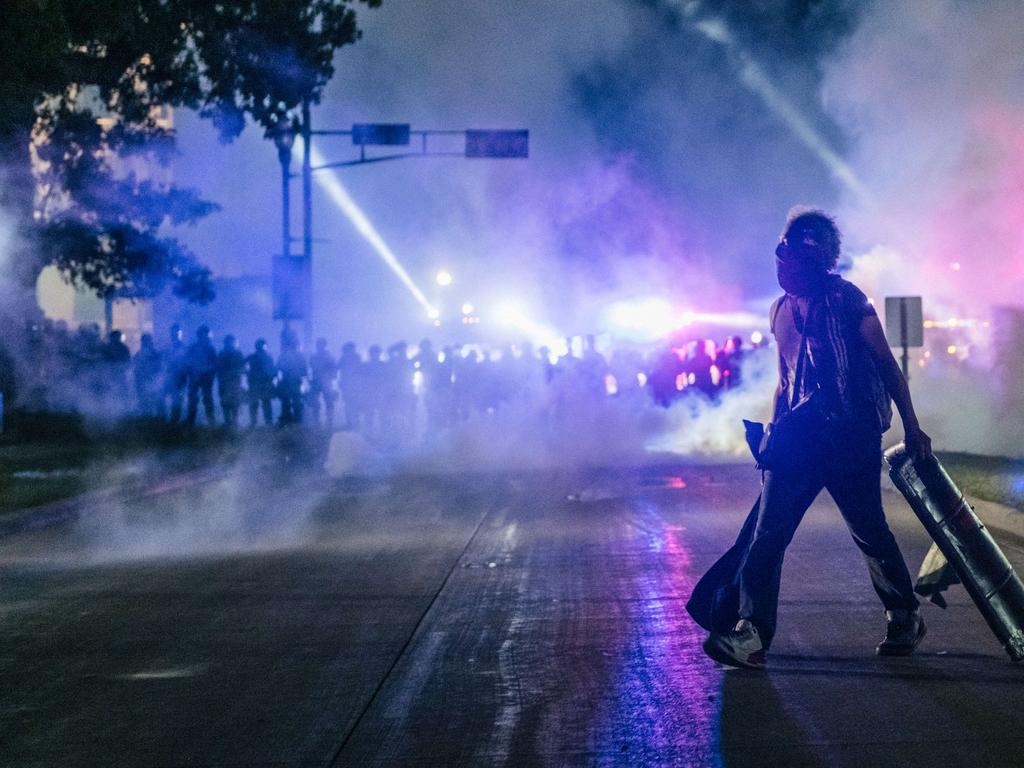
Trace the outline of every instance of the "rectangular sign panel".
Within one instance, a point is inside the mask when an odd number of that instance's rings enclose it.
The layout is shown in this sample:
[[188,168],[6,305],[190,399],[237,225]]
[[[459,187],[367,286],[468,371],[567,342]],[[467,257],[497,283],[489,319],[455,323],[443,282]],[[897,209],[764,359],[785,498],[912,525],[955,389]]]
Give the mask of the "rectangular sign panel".
[[305,320],[309,305],[309,272],[305,258],[292,256],[286,257],[274,256],[272,264],[273,320]]
[[354,124],[352,128],[353,145],[378,145],[385,146],[408,145],[410,141],[410,124],[381,124]]
[[529,130],[466,130],[465,158],[528,158]]
[[891,347],[923,347],[923,326],[922,297],[886,297],[885,304],[886,336]]

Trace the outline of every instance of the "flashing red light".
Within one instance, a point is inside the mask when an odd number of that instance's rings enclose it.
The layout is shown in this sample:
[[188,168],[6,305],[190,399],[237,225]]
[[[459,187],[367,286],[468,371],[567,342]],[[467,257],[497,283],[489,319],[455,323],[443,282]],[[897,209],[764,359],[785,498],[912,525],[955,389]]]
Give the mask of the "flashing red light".
[[666,478],[666,487],[672,489],[685,489],[687,486],[686,482],[680,477],[676,476]]

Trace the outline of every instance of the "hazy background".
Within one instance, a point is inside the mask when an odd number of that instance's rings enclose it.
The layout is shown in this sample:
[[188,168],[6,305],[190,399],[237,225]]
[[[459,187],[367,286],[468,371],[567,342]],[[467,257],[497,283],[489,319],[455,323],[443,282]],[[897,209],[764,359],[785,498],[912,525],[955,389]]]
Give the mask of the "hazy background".
[[[569,333],[591,329],[595,305],[612,295],[666,293],[701,310],[765,299],[775,291],[771,255],[781,221],[790,205],[803,201],[834,207],[842,198],[830,172],[741,80],[741,65],[732,49],[695,30],[690,19],[673,8],[630,0],[494,3],[459,0],[441,3],[387,2],[377,11],[363,13],[364,39],[337,56],[337,74],[313,119],[319,127],[348,128],[354,121],[409,122],[414,128],[523,127],[532,131],[529,161],[414,159],[336,172],[407,269],[432,299],[434,272],[443,265],[456,275],[449,302],[484,304],[512,295]],[[217,146],[211,126],[179,113],[181,158],[176,173],[182,184],[195,184],[225,209],[186,235],[190,243],[223,274],[265,273],[279,237],[278,169],[273,148],[250,129],[232,147]],[[315,204],[316,257],[318,327],[362,337],[419,333],[420,308],[319,189]],[[735,32],[819,133],[838,148],[848,139],[822,105],[822,63],[854,16],[840,3],[796,9],[776,2],[759,15],[737,14]],[[318,150],[331,160],[355,157],[347,139],[318,141]],[[709,6],[706,16],[727,19]]]
[[[473,302],[486,323],[497,304],[513,299],[530,319],[561,335],[608,331],[605,310],[612,301],[654,298],[697,312],[748,312],[762,318],[777,292],[771,251],[786,213],[793,204],[813,204],[835,212],[845,235],[844,270],[881,306],[886,295],[923,295],[927,349],[914,352],[911,384],[928,424],[945,447],[1021,454],[1024,243],[1024,25],[1020,2],[931,0],[888,2],[581,0],[496,2],[388,0],[376,11],[360,10],[364,39],[339,52],[336,75],[312,117],[317,128],[349,128],[353,122],[410,122],[414,129],[526,128],[531,131],[529,160],[409,159],[333,172],[446,321],[457,320],[462,302]],[[197,226],[177,232],[220,277],[258,276],[266,283],[280,239],[280,172],[274,147],[250,126],[234,144],[220,145],[210,124],[179,110],[176,180],[223,206]],[[334,351],[348,338],[365,345],[437,334],[421,307],[317,182],[314,186],[316,335],[327,337]],[[347,138],[315,141],[315,149],[328,161],[356,157]],[[217,336],[233,331],[251,343],[216,303],[205,311]],[[455,283],[442,291],[432,280],[441,267],[451,270]],[[298,182],[293,186],[293,234],[300,234]]]

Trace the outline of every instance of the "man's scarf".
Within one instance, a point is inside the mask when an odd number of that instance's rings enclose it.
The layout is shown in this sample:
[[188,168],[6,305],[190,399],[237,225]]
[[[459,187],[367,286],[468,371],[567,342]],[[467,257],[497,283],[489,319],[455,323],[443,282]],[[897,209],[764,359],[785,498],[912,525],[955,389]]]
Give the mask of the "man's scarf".
[[[844,420],[857,414],[855,399],[872,402],[875,406],[882,431],[888,428],[891,417],[891,403],[872,360],[861,351],[854,360],[850,350],[860,329],[852,325],[862,317],[851,317],[850,309],[843,305],[840,276],[830,274],[819,285],[819,290],[810,295],[806,322],[812,323],[807,333],[808,360],[828,406],[834,417]],[[853,380],[855,366],[863,369],[863,375]],[[798,382],[802,389],[805,382]],[[796,298],[788,295],[787,300]],[[864,387],[870,391],[861,392]]]

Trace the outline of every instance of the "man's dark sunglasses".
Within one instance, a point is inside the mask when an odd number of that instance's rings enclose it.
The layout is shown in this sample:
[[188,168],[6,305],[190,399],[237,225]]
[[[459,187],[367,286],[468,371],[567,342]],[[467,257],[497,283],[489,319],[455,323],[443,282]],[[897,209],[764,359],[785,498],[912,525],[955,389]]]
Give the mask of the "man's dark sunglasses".
[[775,255],[782,260],[793,260],[800,259],[816,252],[820,247],[816,232],[806,230],[798,233],[788,234],[782,238],[776,248]]

